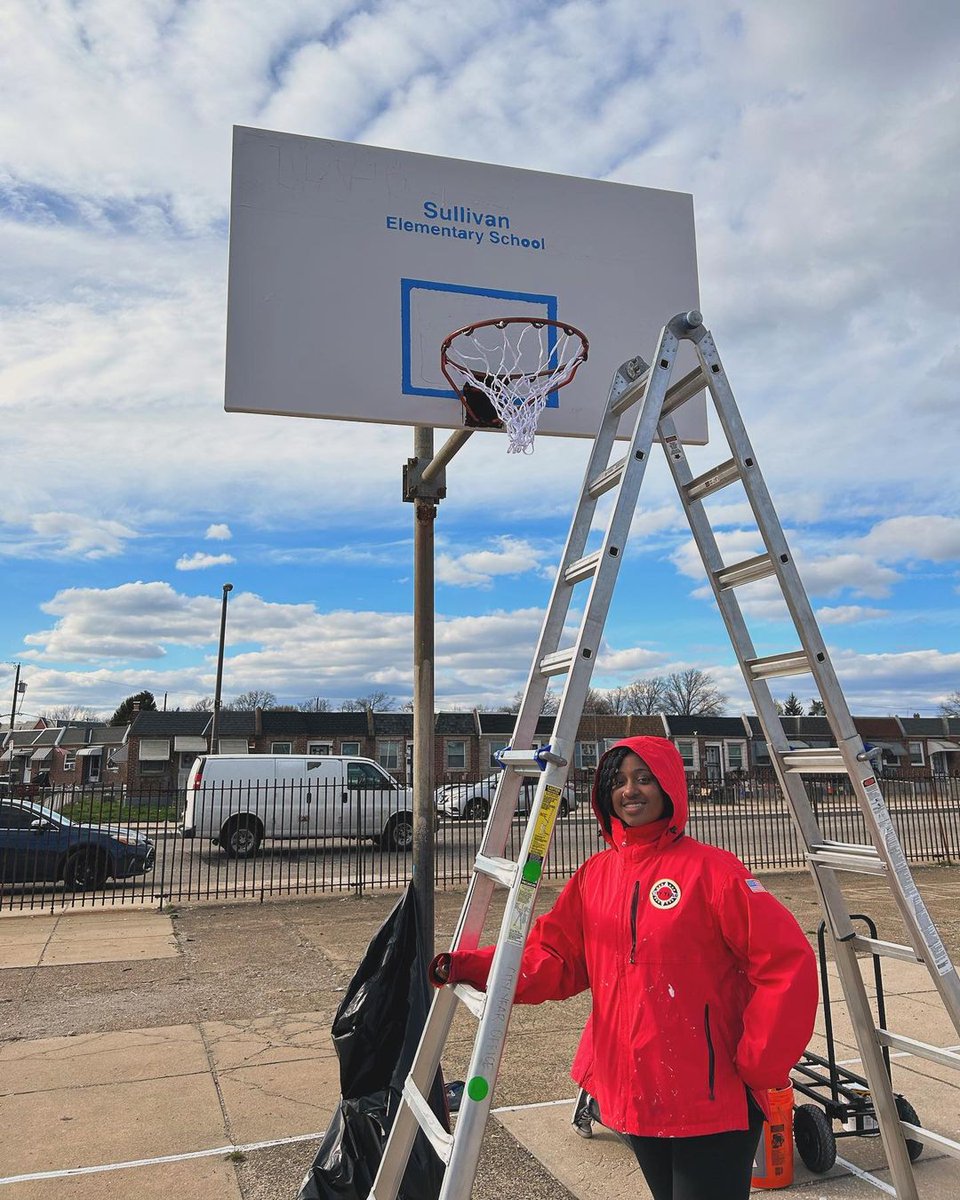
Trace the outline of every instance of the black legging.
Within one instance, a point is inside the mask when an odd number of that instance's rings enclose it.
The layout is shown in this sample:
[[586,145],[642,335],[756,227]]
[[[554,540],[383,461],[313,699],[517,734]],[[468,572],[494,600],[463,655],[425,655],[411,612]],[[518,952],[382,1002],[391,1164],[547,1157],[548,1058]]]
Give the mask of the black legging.
[[749,1129],[694,1137],[666,1138],[626,1135],[655,1200],[748,1200],[754,1159],[764,1116],[751,1099]]

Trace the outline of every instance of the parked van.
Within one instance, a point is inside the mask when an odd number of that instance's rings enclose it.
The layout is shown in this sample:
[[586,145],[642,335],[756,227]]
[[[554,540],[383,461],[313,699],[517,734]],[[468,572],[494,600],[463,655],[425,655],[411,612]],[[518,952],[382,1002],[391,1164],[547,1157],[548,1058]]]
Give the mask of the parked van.
[[387,849],[410,849],[413,839],[413,801],[411,789],[402,787],[375,761],[358,757],[326,756],[216,754],[197,757],[187,779],[183,836],[208,838],[230,857],[246,858],[254,855],[265,840],[324,839],[368,839]]

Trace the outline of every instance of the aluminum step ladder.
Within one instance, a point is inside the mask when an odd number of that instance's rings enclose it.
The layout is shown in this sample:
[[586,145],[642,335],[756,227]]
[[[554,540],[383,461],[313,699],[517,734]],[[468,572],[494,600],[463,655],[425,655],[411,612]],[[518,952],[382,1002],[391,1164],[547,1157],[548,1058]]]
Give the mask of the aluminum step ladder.
[[[677,315],[662,331],[652,366],[634,357],[615,372],[589,461],[515,725],[511,747],[500,755],[504,766],[452,943],[454,950],[478,947],[496,888],[506,889],[505,906],[485,994],[465,985],[441,988],[436,994],[368,1200],[396,1200],[416,1134],[422,1128],[446,1168],[439,1200],[469,1200],[502,1054],[520,966],[578,728],[631,523],[654,439],[659,437],[761,723],[780,784],[791,805],[821,899],[897,1193],[901,1200],[918,1200],[903,1133],[959,1155],[960,1145],[929,1131],[900,1122],[880,1049],[884,1044],[960,1068],[960,1055],[876,1029],[855,955],[858,949],[926,963],[960,1035],[960,982],[914,884],[863,745],[851,719],[744,430],[716,350],[698,312]],[[791,751],[766,680],[800,672],[813,674],[838,746],[824,751]],[[894,892],[910,938],[907,947],[865,938],[854,931],[836,875],[843,870],[885,875]],[[760,659],[755,653],[735,594],[736,587],[768,576],[777,578],[798,631],[802,649]],[[767,549],[765,554],[733,566],[724,566],[701,501],[736,480],[742,481]],[[819,828],[803,782],[805,772],[847,774],[858,797],[872,841],[863,847],[827,841]],[[443,1128],[426,1102],[455,1015],[461,1003],[479,1022],[460,1110],[452,1135]],[[710,391],[733,457],[693,479],[671,415],[676,409],[706,387]],[[539,778],[518,860],[504,857],[522,782],[528,776]],[[550,745],[537,748],[534,734],[551,677],[565,676]],[[613,501],[599,550],[585,552],[598,500],[611,491]],[[590,587],[576,636],[563,641],[574,590],[582,583]],[[638,410],[626,455],[610,462],[621,417],[635,405]],[[694,345],[699,362],[696,368],[671,384],[678,351],[684,340]]]

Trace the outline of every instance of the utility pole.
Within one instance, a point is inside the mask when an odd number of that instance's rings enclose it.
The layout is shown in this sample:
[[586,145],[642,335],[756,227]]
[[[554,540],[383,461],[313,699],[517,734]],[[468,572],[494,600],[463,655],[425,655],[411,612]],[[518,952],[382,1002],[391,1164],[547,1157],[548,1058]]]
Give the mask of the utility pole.
[[16,714],[20,689],[20,679],[21,665],[18,661],[15,665],[15,674],[11,712],[10,723],[11,736],[15,726]]
[[227,597],[233,587],[232,583],[227,583],[222,586],[222,595],[215,694],[210,737],[210,753],[216,753],[217,740],[219,733],[219,724],[225,640],[225,635],[227,608]]

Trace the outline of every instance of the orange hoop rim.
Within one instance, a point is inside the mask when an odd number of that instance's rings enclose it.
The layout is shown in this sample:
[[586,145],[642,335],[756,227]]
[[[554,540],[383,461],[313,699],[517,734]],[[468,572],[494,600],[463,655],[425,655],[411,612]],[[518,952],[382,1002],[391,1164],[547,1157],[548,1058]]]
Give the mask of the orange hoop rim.
[[[570,383],[574,378],[580,365],[588,359],[589,341],[585,334],[577,327],[567,322],[538,317],[534,318],[517,316],[494,318],[472,323],[450,333],[442,342],[440,356],[442,372],[456,394],[463,400],[463,384],[456,381],[447,370],[449,364],[462,373],[478,379],[485,379],[488,373],[461,364],[449,355],[456,338],[472,336],[477,330],[494,327],[501,330],[510,325],[523,325],[538,329],[549,327],[560,330],[568,337],[577,336],[582,346],[566,366],[565,375],[553,384],[550,390],[554,391]],[[555,370],[545,366],[537,372],[518,371],[500,376],[505,382],[520,379],[539,379],[553,374]]]

